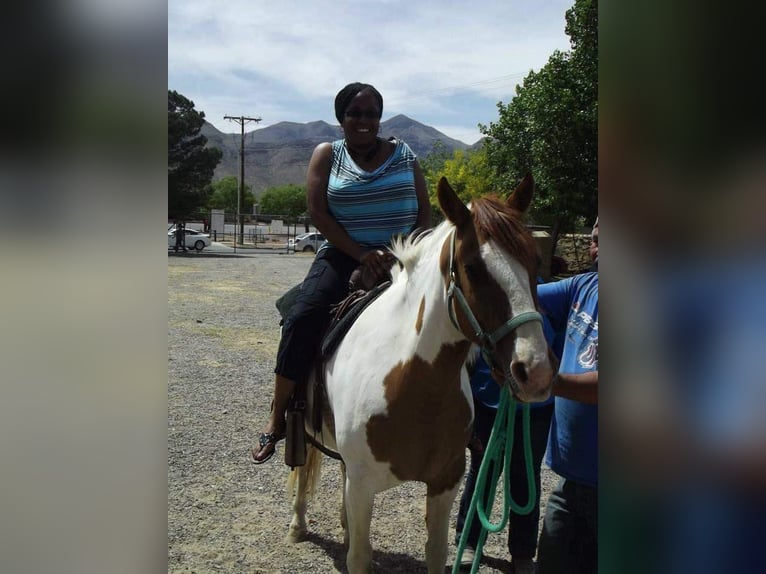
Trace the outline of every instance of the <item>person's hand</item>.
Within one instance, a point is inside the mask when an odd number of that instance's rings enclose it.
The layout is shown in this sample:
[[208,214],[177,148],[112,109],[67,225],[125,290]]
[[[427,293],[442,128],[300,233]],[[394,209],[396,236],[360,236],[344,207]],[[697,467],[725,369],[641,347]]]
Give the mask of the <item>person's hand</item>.
[[359,261],[369,272],[373,274],[376,282],[386,278],[390,275],[390,269],[396,258],[389,252],[378,250],[372,250],[364,253]]

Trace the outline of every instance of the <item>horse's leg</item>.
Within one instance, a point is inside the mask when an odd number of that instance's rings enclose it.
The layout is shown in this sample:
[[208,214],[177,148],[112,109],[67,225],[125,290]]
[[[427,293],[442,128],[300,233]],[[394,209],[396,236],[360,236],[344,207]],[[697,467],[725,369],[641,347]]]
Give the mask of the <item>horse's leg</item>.
[[347,529],[349,542],[347,556],[347,567],[349,574],[366,574],[369,570],[372,557],[372,549],[369,538],[374,498],[374,492],[367,487],[363,476],[359,476],[359,472],[352,468],[346,468],[345,503],[347,522]]
[[291,475],[294,475],[295,490],[293,494],[293,517],[289,527],[287,538],[287,542],[296,543],[305,540],[307,533],[306,513],[307,503],[306,487],[307,475],[307,471],[306,466],[297,467],[291,471]]
[[340,512],[340,519],[344,534],[344,544],[348,549],[349,541],[349,532],[346,507],[346,491],[345,487],[346,481],[346,472],[345,465],[342,461],[340,465],[341,475],[341,484],[343,485],[342,492],[342,496]]
[[311,445],[307,445],[307,453],[306,464],[292,470],[288,479],[288,492],[293,491],[293,517],[289,529],[287,537],[288,542],[296,543],[305,540],[307,536],[306,512],[307,502],[311,497],[321,468],[321,453]]
[[426,559],[428,574],[443,574],[447,559],[449,524],[449,517],[459,486],[459,482],[453,489],[445,491],[438,495],[427,497],[426,516],[427,531],[428,535],[426,546]]

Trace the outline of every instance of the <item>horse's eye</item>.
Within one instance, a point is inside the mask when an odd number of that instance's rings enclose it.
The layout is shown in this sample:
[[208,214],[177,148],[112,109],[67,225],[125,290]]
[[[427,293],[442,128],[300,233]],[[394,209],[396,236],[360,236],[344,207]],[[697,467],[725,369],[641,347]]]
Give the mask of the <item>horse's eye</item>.
[[481,274],[478,266],[472,263],[466,263],[463,267],[466,274],[469,279],[473,281],[480,279]]

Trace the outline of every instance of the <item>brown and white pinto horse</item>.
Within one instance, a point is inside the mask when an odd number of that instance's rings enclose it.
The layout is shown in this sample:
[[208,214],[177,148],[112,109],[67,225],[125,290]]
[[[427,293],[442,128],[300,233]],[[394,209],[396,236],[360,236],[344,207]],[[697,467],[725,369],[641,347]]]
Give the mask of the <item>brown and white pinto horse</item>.
[[[449,515],[465,469],[465,449],[471,434],[473,411],[471,392],[465,365],[473,348],[479,346],[492,363],[496,378],[509,384],[514,395],[521,401],[541,401],[549,396],[553,375],[536,303],[535,279],[536,245],[520,217],[531,201],[534,183],[528,175],[506,202],[496,198],[479,198],[467,208],[444,179],[439,182],[438,198],[447,220],[426,234],[397,242],[391,249],[402,265],[393,269],[392,285],[359,316],[324,368],[328,403],[323,420],[322,443],[341,454],[345,473],[344,498],[341,519],[346,531],[348,573],[368,572],[372,555],[369,534],[375,494],[409,480],[427,484],[427,529],[426,560],[429,574],[443,573],[447,560]],[[297,542],[306,536],[306,502],[319,474],[322,454],[310,445],[306,463],[292,471],[289,486],[295,489],[294,514],[288,538]]]

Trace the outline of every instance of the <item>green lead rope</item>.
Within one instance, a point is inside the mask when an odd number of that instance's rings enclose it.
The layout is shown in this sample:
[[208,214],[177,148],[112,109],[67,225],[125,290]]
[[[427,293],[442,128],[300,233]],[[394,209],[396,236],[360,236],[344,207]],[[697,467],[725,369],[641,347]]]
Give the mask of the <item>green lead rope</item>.
[[[477,514],[482,526],[470,574],[475,574],[478,570],[482,555],[483,548],[488,532],[498,533],[507,525],[510,510],[517,514],[528,514],[533,509],[537,496],[532,459],[530,432],[530,404],[522,405],[524,451],[527,479],[528,499],[526,505],[522,507],[513,500],[510,488],[510,465],[514,440],[514,428],[516,412],[516,402],[510,395],[506,386],[501,391],[497,414],[478,474],[473,494],[460,539],[452,573],[458,574],[462,556],[470,532],[473,519]],[[498,479],[503,472],[503,492],[502,519],[497,525],[490,522],[489,517],[494,501]],[[489,465],[494,465],[488,481]],[[489,489],[485,504],[485,493]]]

